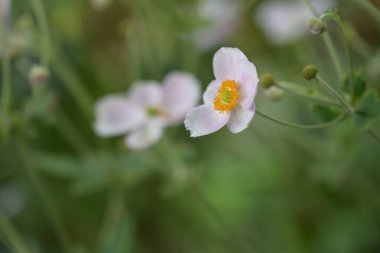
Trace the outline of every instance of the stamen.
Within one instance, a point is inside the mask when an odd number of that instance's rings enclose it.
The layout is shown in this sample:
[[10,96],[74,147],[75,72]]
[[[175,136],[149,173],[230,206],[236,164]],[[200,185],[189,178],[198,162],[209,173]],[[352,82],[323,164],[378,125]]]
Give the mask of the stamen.
[[217,110],[221,112],[230,111],[236,108],[239,97],[238,88],[235,80],[227,80],[223,81],[218,91],[218,93],[214,100],[214,106],[215,110]]

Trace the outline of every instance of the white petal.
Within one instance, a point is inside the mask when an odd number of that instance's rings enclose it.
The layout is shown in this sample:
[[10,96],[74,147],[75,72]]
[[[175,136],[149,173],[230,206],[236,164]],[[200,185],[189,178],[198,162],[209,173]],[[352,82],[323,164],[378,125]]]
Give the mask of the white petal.
[[186,116],[185,122],[184,122],[186,129],[190,131],[192,137],[197,137],[209,134],[214,132],[218,130],[223,127],[227,123],[230,116],[229,112],[222,113],[218,111],[214,110],[213,105],[201,105],[191,110]]
[[145,124],[142,128],[137,130],[133,132],[128,136],[126,137],[125,141],[125,145],[129,148],[135,150],[142,150],[147,148],[154,144],[159,140],[163,133],[164,126],[164,122],[161,119],[155,118],[148,120],[147,124]]
[[218,90],[221,85],[221,82],[216,81],[218,80],[213,80],[208,86],[206,90],[203,95],[203,100],[205,104],[213,104],[214,100],[217,95]]
[[247,128],[253,117],[255,113],[255,105],[253,102],[250,109],[245,109],[240,107],[232,111],[231,116],[227,124],[227,125],[229,129],[232,133],[238,133],[242,131]]
[[162,102],[162,88],[158,82],[154,81],[139,81],[135,82],[131,90],[130,95],[130,99],[134,102],[142,105],[146,107],[154,107],[160,105]]
[[249,107],[252,103],[255,97],[257,92],[257,88],[259,80],[257,76],[257,72],[255,67],[253,63],[252,63],[247,60],[243,60],[238,64],[240,64],[239,69],[239,75],[236,80],[239,86],[239,94],[240,98],[239,101],[243,108],[248,109]]
[[163,111],[169,114],[169,124],[177,124],[183,121],[187,112],[196,105],[200,95],[200,85],[198,80],[191,74],[177,71],[169,73],[162,83],[164,84],[163,91]]
[[118,135],[123,134],[139,126],[146,120],[146,116],[144,110],[139,106],[125,99],[125,97],[118,95],[111,95],[101,99],[96,103],[95,108],[96,120],[94,124],[94,129],[97,135],[105,137],[110,136],[114,136]]
[[228,80],[236,80],[239,72],[239,63],[242,59],[247,60],[247,58],[239,49],[235,48],[226,48],[224,47],[217,51],[214,56],[213,61],[213,66],[214,74],[217,80],[221,81]]

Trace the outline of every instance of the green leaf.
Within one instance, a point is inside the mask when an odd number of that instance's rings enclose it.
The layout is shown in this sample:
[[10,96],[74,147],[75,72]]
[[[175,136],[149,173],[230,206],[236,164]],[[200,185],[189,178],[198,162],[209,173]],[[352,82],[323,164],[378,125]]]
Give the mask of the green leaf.
[[352,103],[356,103],[364,94],[366,90],[366,83],[359,73],[355,73],[348,75],[345,79],[343,85],[343,89],[348,96],[349,96]]
[[99,242],[98,249],[98,253],[106,253],[110,252],[115,253],[130,253],[133,251],[134,227],[133,220],[128,216],[122,214],[118,221],[113,224],[109,227],[105,232],[104,230]]
[[371,91],[365,96],[359,105],[356,111],[355,116],[355,122],[358,128],[365,130],[369,129],[372,124],[379,120],[380,120],[380,101],[377,97],[375,91]]
[[37,162],[39,169],[48,174],[54,176],[67,179],[74,178],[78,176],[81,170],[81,162],[71,157],[66,156],[62,155],[55,155],[47,153],[35,153],[34,156]]
[[324,123],[335,119],[335,118],[339,116],[340,113],[341,112],[336,109],[329,106],[318,104],[317,104],[312,107],[312,112],[316,115],[320,122]]

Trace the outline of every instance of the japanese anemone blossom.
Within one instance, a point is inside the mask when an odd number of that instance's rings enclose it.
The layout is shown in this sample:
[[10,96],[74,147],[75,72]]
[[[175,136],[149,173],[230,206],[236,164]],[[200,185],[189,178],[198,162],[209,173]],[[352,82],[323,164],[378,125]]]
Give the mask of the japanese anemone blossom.
[[129,133],[125,140],[126,146],[132,149],[139,150],[145,149],[154,144],[161,138],[165,126],[176,125],[182,122],[187,112],[197,103],[199,96],[199,82],[193,75],[183,72],[178,71],[169,73],[164,80],[162,85],[155,81],[138,81],[132,86],[129,96],[117,95],[110,95],[101,99],[96,103],[95,108],[96,120],[94,126],[94,130],[99,136],[108,137]]
[[214,132],[226,125],[232,133],[238,133],[247,128],[255,113],[255,106],[254,99],[256,95],[258,82],[257,72],[255,67],[239,49],[235,48],[222,48],[214,54],[213,63],[213,67],[215,78],[209,85],[203,95],[204,104],[194,108],[186,115],[185,124],[186,129],[190,131],[192,137],[196,137],[206,135]]

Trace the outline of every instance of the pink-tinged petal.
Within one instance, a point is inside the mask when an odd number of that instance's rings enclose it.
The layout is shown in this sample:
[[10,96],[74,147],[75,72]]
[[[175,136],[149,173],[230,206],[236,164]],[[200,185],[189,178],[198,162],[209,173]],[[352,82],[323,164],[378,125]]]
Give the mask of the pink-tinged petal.
[[154,107],[162,104],[162,88],[160,84],[158,82],[154,81],[138,81],[136,82],[135,82],[131,89],[130,95],[130,99],[134,102],[146,107]]
[[239,107],[236,109],[232,111],[231,116],[227,124],[229,130],[233,133],[238,133],[242,131],[248,127],[255,113],[255,105],[253,102],[250,109],[245,109],[241,107]]
[[248,109],[249,107],[252,103],[255,97],[257,92],[257,88],[259,80],[258,78],[256,69],[253,63],[252,63],[247,60],[243,60],[240,62],[239,71],[239,75],[236,80],[239,86],[239,94],[240,98],[239,102],[243,108]]
[[214,100],[217,95],[219,89],[221,85],[221,82],[216,81],[218,80],[213,80],[208,86],[206,90],[203,95],[203,100],[205,104],[213,104],[214,102]]
[[135,150],[143,150],[151,146],[157,142],[161,137],[163,133],[164,126],[164,122],[161,119],[155,118],[151,119],[149,119],[147,123],[141,128],[137,130],[132,132],[129,136],[126,137],[125,141],[125,145],[129,148]]
[[241,60],[247,60],[247,58],[239,49],[235,48],[226,48],[224,47],[217,51],[214,56],[213,61],[213,68],[215,77],[218,81],[231,80],[236,80],[239,73],[239,64]]
[[224,126],[228,121],[230,116],[229,112],[222,113],[218,111],[216,111],[212,105],[202,105],[197,107],[196,107],[189,112],[186,116],[185,122],[184,122],[186,129],[190,131],[192,137],[197,137],[209,134],[214,132],[218,130]]
[[95,108],[96,120],[94,124],[94,129],[97,135],[104,137],[113,136],[124,134],[129,131],[140,126],[145,122],[146,116],[144,110],[139,106],[131,102],[126,100],[125,97],[118,95],[111,95],[101,99],[96,103]]
[[162,105],[164,112],[168,114],[169,118],[168,120],[168,124],[177,124],[183,121],[187,112],[196,105],[200,96],[200,84],[198,80],[191,74],[183,72],[176,71],[169,73],[163,82],[163,105]]

